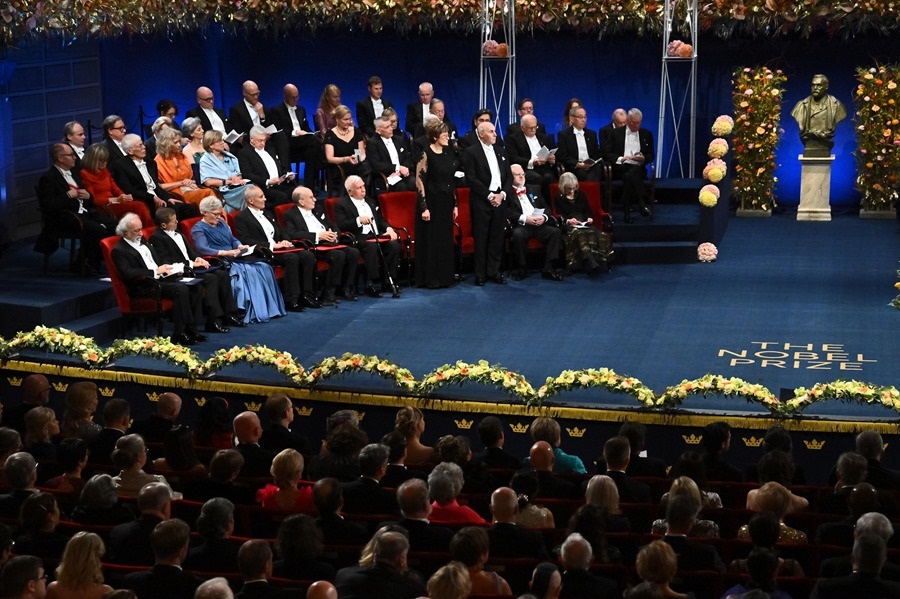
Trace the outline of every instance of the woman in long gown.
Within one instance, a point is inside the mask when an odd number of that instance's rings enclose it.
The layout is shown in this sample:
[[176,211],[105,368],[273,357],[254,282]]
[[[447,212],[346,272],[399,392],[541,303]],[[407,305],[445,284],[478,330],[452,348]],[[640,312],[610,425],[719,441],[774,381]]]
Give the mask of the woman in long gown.
[[233,260],[230,271],[237,308],[245,310],[244,323],[266,322],[272,318],[286,315],[284,303],[271,266],[265,262],[257,261],[252,257],[235,259],[248,247],[235,238],[225,220],[225,215],[221,201],[216,198],[207,198],[200,202],[199,208],[202,218],[192,228],[192,236],[195,247],[203,255],[211,255],[229,258]]
[[183,121],[181,130],[182,136],[187,142],[182,151],[189,164],[199,164],[199,160],[206,151],[202,143],[204,132],[200,119],[196,117],[188,117]]
[[435,288],[448,287],[454,282],[453,224],[458,214],[455,186],[455,172],[459,169],[456,157],[448,146],[449,142],[448,126],[441,121],[429,125],[426,132],[430,141],[417,165],[416,182],[418,201],[418,215],[415,228],[416,238],[416,281],[419,287]]
[[593,276],[609,270],[608,260],[611,253],[609,236],[594,226],[595,217],[583,192],[579,190],[578,179],[571,173],[564,173],[559,180],[560,194],[555,203],[556,209],[564,221],[567,235],[566,244],[566,266],[569,271],[581,270]]
[[[372,168],[366,159],[365,144],[365,137],[362,129],[354,127],[350,108],[340,104],[333,113],[337,124],[324,135],[324,151],[328,165],[340,165],[340,170],[336,168],[329,168],[330,188],[343,191],[343,184],[347,177],[354,175],[360,176],[369,188],[369,177]],[[343,174],[343,179],[339,181],[339,173]]]
[[157,153],[155,160],[157,165],[160,184],[162,188],[177,198],[185,202],[196,205],[206,197],[215,197],[215,193],[212,189],[199,187],[193,177],[193,171],[190,164],[182,152],[182,139],[181,132],[172,128],[168,128],[161,131],[157,136]]
[[223,134],[215,129],[204,132],[203,145],[206,151],[201,157],[199,162],[200,178],[204,186],[218,189],[224,199],[225,208],[227,212],[236,212],[244,209],[244,187],[246,180],[241,177],[238,159],[232,154],[226,150],[226,145]]
[[146,205],[139,200],[134,200],[130,194],[126,194],[118,187],[107,167],[109,155],[108,147],[102,143],[96,143],[88,147],[85,152],[80,173],[84,187],[92,195],[95,206],[108,206],[118,219],[130,212],[137,214],[147,227],[153,222],[152,217]]

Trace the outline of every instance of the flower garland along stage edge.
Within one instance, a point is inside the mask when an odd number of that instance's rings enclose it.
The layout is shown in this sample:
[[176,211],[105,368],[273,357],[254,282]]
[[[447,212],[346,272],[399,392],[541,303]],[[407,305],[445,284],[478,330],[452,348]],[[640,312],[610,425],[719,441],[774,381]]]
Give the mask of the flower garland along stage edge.
[[[406,0],[399,2],[392,0],[255,0],[248,2],[225,0],[189,1],[167,4],[164,11],[154,0],[78,0],[3,0],[0,4],[0,41],[8,46],[34,38],[63,36],[67,39],[115,37],[124,35],[167,36],[204,31],[217,24],[233,35],[258,30],[281,36],[292,31],[313,32],[337,28],[427,35],[440,31],[474,33],[481,24],[482,4],[480,0]],[[839,3],[813,2],[786,2],[782,0],[720,0],[702,4],[698,13],[699,31],[727,38],[734,36],[771,37],[788,34],[806,36],[817,32],[847,39],[864,35],[890,36],[900,32],[897,5],[877,0],[851,0]],[[640,2],[612,0],[553,2],[546,0],[523,0],[515,3],[516,22],[523,31],[561,31],[600,35],[662,35],[664,4],[655,0]],[[686,20],[686,1],[675,1],[675,21]]]
[[742,210],[769,211],[775,206],[774,188],[777,179],[774,175],[776,166],[774,153],[780,136],[781,103],[787,78],[781,71],[762,66],[737,68],[733,75],[733,88],[734,128],[733,132],[734,168],[733,190],[739,199]]
[[857,186],[862,195],[862,208],[871,211],[889,211],[898,197],[898,174],[900,170],[900,65],[883,65],[869,68],[858,68],[856,72],[858,83],[854,99],[857,143],[856,157],[857,167]]
[[266,347],[250,345],[219,350],[204,362],[190,349],[160,337],[117,341],[106,351],[89,339],[63,328],[37,326],[34,330],[18,334],[9,340],[0,338],[0,364],[25,349],[35,349],[67,355],[81,360],[88,369],[97,369],[127,355],[144,355],[169,362],[184,369],[186,376],[193,379],[209,376],[230,365],[242,362],[274,368],[299,387],[310,388],[329,378],[351,372],[364,372],[392,380],[397,386],[414,395],[427,397],[448,384],[474,383],[498,387],[531,407],[541,407],[546,400],[562,392],[582,388],[602,388],[613,393],[623,393],[634,397],[642,409],[665,410],[678,407],[690,395],[742,397],[767,409],[774,418],[798,417],[809,405],[826,400],[859,401],[888,407],[900,413],[900,391],[891,386],[880,386],[865,382],[839,380],[829,383],[820,383],[809,389],[797,388],[793,399],[781,403],[766,387],[736,378],[708,373],[697,379],[687,380],[667,388],[659,397],[638,379],[618,374],[609,368],[566,370],[555,377],[548,377],[543,385],[536,391],[523,375],[483,360],[473,363],[459,361],[441,366],[417,381],[410,371],[377,356],[347,353],[339,357],[328,357],[306,370],[289,353]]

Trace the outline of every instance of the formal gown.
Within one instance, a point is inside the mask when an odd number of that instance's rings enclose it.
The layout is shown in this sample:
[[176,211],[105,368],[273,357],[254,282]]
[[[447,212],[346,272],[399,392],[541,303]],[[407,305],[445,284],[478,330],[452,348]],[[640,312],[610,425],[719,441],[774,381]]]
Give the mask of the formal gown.
[[[200,159],[199,164],[201,182],[211,179],[219,179],[226,180],[231,177],[240,174],[239,161],[233,154],[226,152],[220,161],[213,152],[205,152]],[[222,186],[228,188],[219,190],[224,200],[226,212],[236,212],[244,209],[244,185],[237,186]]]
[[[172,157],[164,158],[158,154],[155,158],[158,169],[159,183],[168,184],[184,180],[193,180],[194,176],[192,168],[185,156],[180,152],[176,152]],[[200,201],[207,197],[215,197],[215,193],[212,189],[206,188],[195,189],[179,187],[178,186],[167,191],[177,198],[190,204],[199,205]]]
[[[609,236],[592,225],[585,227],[573,227],[566,224],[565,229],[567,234],[566,243],[566,266],[568,270],[573,271],[581,270],[591,257],[598,265],[606,262],[609,256],[611,245]],[[574,218],[581,222],[585,222],[589,218],[594,219],[596,224],[596,217],[592,212],[583,192],[579,190],[572,201],[561,194],[557,197],[555,207],[564,221]]]
[[[285,305],[271,266],[264,262],[240,259],[233,261],[230,271],[232,287],[237,308],[245,310],[245,323],[268,322],[271,318],[286,315]],[[218,221],[215,227],[201,220],[192,227],[192,236],[196,249],[203,255],[215,255],[220,250],[235,250],[240,244],[224,221]]]
[[[428,145],[417,166],[416,179],[418,202],[417,218],[415,226],[416,244],[415,260],[416,270],[415,278],[418,286],[432,288],[450,286],[454,280],[454,250],[453,239],[454,225],[453,210],[456,206],[455,173],[459,167],[453,152],[445,147],[441,153],[437,153]],[[426,222],[422,220],[421,215],[426,208],[430,211],[430,221]]]
[[83,187],[92,195],[95,206],[108,206],[118,219],[129,213],[136,213],[144,226],[150,226],[153,222],[150,212],[145,204],[138,200],[116,203],[110,203],[110,198],[120,196],[124,193],[117,185],[108,169],[104,168],[96,172],[84,168],[80,171]]
[[[334,148],[334,157],[348,157],[353,155],[355,150],[359,148],[359,143],[365,141],[364,135],[361,129],[355,127],[353,136],[349,141],[345,141],[338,136],[332,128],[325,133],[324,145],[330,145]],[[368,187],[368,178],[371,173],[371,168],[367,160],[365,160],[356,164],[346,163],[340,165],[345,179],[351,175],[356,175],[362,177]],[[330,175],[336,182],[338,169],[337,168],[329,169]],[[335,187],[343,192],[343,181],[339,181],[342,185]]]

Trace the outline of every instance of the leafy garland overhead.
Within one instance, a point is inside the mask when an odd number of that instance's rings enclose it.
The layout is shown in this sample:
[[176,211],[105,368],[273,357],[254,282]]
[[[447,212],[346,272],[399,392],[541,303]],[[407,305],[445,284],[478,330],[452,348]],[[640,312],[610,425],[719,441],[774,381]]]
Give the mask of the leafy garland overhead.
[[[248,29],[283,34],[293,31],[315,31],[325,28],[377,31],[388,30],[403,34],[444,32],[471,33],[480,26],[481,2],[474,0],[182,0],[167,2],[158,0],[0,0],[0,43],[9,46],[30,39],[60,35],[69,40],[86,37],[115,37],[123,35],[170,35],[201,30],[217,25],[234,34]],[[879,0],[789,2],[785,0],[718,0],[700,3],[699,31],[726,38],[736,35],[762,37],[793,33],[804,35],[818,32],[848,38],[863,35],[892,35],[898,33],[898,6]],[[518,0],[516,21],[522,31],[563,31],[597,35],[634,34],[662,34],[663,4],[658,0],[574,0],[568,3],[543,0]],[[677,0],[678,22],[684,22],[684,0]]]
[[390,380],[406,393],[424,397],[434,396],[440,388],[450,385],[477,384],[498,387],[529,406],[537,407],[553,396],[573,389],[596,388],[633,397],[640,408],[651,410],[664,410],[676,408],[691,395],[740,397],[765,409],[774,418],[788,418],[798,416],[815,402],[833,399],[877,404],[900,413],[900,391],[894,386],[879,386],[855,380],[816,384],[812,389],[797,388],[793,399],[782,402],[763,386],[732,377],[710,374],[669,387],[659,396],[637,378],[620,375],[608,368],[563,371],[556,377],[549,377],[537,390],[520,374],[483,360],[473,363],[459,361],[441,366],[417,380],[409,370],[379,357],[348,353],[339,357],[328,357],[306,369],[287,352],[262,346],[251,345],[221,349],[204,362],[193,350],[161,337],[117,341],[106,351],[91,339],[63,328],[40,326],[7,340],[0,338],[0,364],[22,351],[31,349],[63,354],[79,359],[89,369],[103,368],[128,355],[144,355],[169,362],[183,369],[188,378],[195,379],[208,377],[228,366],[241,362],[273,368],[298,387],[313,388],[329,378],[350,373],[366,373]]

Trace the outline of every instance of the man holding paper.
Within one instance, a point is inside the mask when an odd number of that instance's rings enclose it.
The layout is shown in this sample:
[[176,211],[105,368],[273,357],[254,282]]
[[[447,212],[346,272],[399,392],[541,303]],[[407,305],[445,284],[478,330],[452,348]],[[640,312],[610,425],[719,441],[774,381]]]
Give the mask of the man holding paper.
[[534,115],[528,114],[521,118],[519,131],[515,131],[507,138],[506,145],[511,163],[520,165],[524,169],[526,184],[531,185],[539,185],[544,196],[549,197],[549,184],[556,180],[556,147],[552,140],[545,134],[540,133],[537,119]]
[[249,129],[249,146],[244,148],[238,155],[241,173],[255,185],[263,189],[266,200],[266,209],[273,209],[275,205],[290,203],[293,190],[296,186],[295,175],[290,169],[290,163],[287,155],[280,155],[270,142],[270,135],[263,126],[255,125]]
[[570,109],[569,116],[572,125],[559,133],[559,142],[558,159],[564,164],[566,171],[575,174],[579,181],[600,181],[601,169],[599,165],[601,154],[597,133],[587,128],[587,114],[585,109],[579,105]]
[[507,200],[507,214],[512,230],[509,246],[518,270],[513,274],[516,280],[524,279],[527,275],[526,260],[526,252],[529,238],[537,238],[544,244],[545,258],[542,273],[542,278],[555,281],[563,281],[563,275],[558,266],[562,237],[561,231],[552,219],[547,206],[535,187],[528,189],[524,170],[520,164],[512,164],[511,169],[514,197]]
[[369,138],[367,146],[368,159],[373,171],[380,173],[386,177],[389,191],[415,191],[415,163],[406,138],[402,135],[393,135],[393,129],[390,118],[382,116],[374,120],[375,135]]

